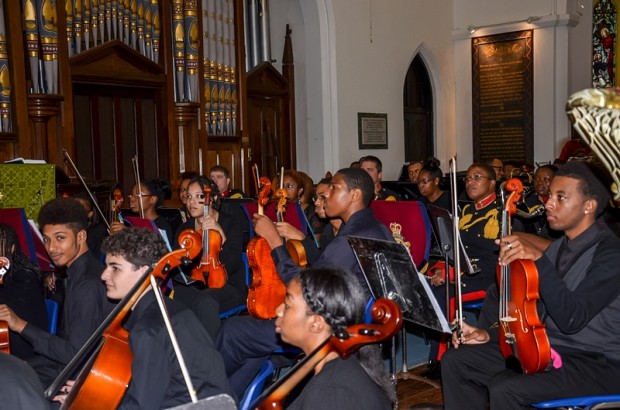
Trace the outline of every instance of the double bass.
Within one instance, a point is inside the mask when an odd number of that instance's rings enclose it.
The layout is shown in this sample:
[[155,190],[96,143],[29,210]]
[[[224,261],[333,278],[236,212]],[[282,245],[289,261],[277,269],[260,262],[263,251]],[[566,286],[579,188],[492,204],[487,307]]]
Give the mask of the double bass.
[[116,409],[124,395],[131,378],[132,353],[128,341],[128,332],[121,325],[134,306],[151,283],[151,276],[165,279],[170,271],[179,265],[188,264],[200,253],[201,243],[199,235],[194,230],[184,230],[179,237],[180,249],[170,252],[158,261],[153,268],[147,271],[131,290],[118,304],[70,362],[44,393],[46,398],[51,399],[57,394],[60,388],[83,363],[83,367],[61,409]]
[[[285,298],[286,292],[286,287],[282,281],[277,271],[275,264],[271,255],[271,248],[266,239],[260,237],[256,237],[249,241],[247,249],[247,254],[249,265],[252,271],[252,279],[248,291],[247,307],[251,316],[260,319],[270,319],[276,316],[276,309],[282,302]],[[258,198],[258,213],[264,216],[264,206],[268,203],[271,187],[271,183],[268,178],[263,176],[259,178],[260,191]]]
[[280,379],[251,404],[249,408],[257,408],[262,410],[273,409],[283,409],[283,402],[291,390],[300,382],[305,379],[308,374],[314,370],[315,366],[331,352],[335,351],[345,359],[355,352],[361,347],[367,344],[378,343],[388,339],[396,334],[403,324],[402,312],[394,301],[382,298],[377,300],[371,308],[371,314],[374,324],[360,324],[352,325],[343,330],[337,331],[324,341],[313,351],[291,369],[284,377]]
[[[219,257],[222,247],[222,236],[217,230],[209,229],[203,229],[202,234],[202,254],[200,264],[192,270],[191,278],[205,284],[205,277],[208,288],[221,288],[227,283],[227,273],[224,265],[220,262]],[[204,211],[203,218],[209,215],[210,209],[212,189],[207,186],[204,189]]]
[[[498,265],[497,271],[499,294],[499,338],[500,348],[506,361],[507,367],[519,372],[531,374],[545,370],[551,361],[551,347],[545,331],[545,327],[538,316],[536,306],[539,299],[539,280],[538,273],[535,263],[531,260],[517,260],[507,265]],[[505,188],[510,194],[506,201],[502,216],[502,238],[511,234],[510,216],[516,212],[516,205],[523,190],[523,185],[520,179],[513,178],[507,181]]]

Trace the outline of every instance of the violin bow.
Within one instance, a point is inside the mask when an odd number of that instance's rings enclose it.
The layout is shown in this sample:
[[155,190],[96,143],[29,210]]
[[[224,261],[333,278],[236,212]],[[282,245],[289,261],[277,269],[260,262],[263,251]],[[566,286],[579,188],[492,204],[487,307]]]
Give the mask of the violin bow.
[[[458,211],[457,182],[456,173],[457,165],[455,156],[450,159],[450,180],[452,192],[453,233],[453,246],[455,287],[455,295],[457,306],[455,313],[457,335],[460,342],[462,340],[463,314],[461,280],[460,274],[461,270],[460,261],[460,242],[459,223],[460,217]],[[446,265],[446,283],[449,282],[448,268]],[[449,294],[447,299],[449,302]]]
[[67,162],[70,166],[80,181],[81,184],[88,194],[94,207],[101,218],[103,222],[106,226],[108,233],[110,232],[110,225],[98,204],[97,200],[89,189],[86,183],[66,149],[63,148],[63,154]]
[[154,275],[150,275],[150,282],[159,306],[163,319],[180,366],[184,380],[190,396],[192,403],[197,403],[198,400],[196,395],[196,391],[194,387],[177,339],[171,324],[169,315],[165,305],[160,287],[158,285]]
[[138,166],[138,158],[137,153],[132,159],[132,163],[134,174],[134,176],[138,192],[139,197],[138,200],[140,211],[140,217],[144,219],[144,209],[141,194],[141,183]]

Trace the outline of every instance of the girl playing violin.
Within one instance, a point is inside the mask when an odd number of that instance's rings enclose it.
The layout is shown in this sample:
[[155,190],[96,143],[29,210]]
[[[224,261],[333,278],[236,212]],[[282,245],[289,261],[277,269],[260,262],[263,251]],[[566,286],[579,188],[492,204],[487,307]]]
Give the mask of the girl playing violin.
[[[178,285],[174,287],[175,297],[194,311],[209,333],[213,337],[219,328],[221,322],[218,314],[237,306],[245,304],[248,292],[245,275],[245,270],[242,260],[242,254],[244,247],[244,231],[248,231],[247,219],[239,206],[232,203],[220,207],[219,198],[219,191],[216,183],[204,176],[198,176],[190,181],[186,194],[187,200],[187,207],[190,218],[178,228],[175,238],[185,229],[193,229],[201,233],[206,230],[216,230],[221,236],[222,247],[219,253],[219,259],[225,267],[228,279],[224,287],[213,289],[201,289],[198,284],[188,286]],[[208,206],[209,214],[205,216],[205,187],[211,188],[212,205]]]
[[[306,269],[289,282],[285,301],[277,308],[276,329],[283,341],[300,348],[308,355],[337,330],[364,322],[365,297],[361,286],[355,276],[346,270],[338,268]],[[391,409],[395,398],[395,393],[389,385],[389,380],[380,356],[380,351],[377,345],[368,345],[361,348],[356,354],[345,360],[340,357],[337,352],[331,352],[315,366],[314,375],[288,409],[336,408],[341,409]]]

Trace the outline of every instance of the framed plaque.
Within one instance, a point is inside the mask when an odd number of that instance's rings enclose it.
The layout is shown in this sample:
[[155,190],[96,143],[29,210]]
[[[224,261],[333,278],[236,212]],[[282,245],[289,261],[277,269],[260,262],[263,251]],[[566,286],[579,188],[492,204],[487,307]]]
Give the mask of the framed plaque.
[[358,137],[359,149],[388,149],[387,119],[387,114],[369,113],[358,113]]
[[473,146],[474,161],[485,162],[495,158],[525,164],[534,164],[533,133],[533,30],[518,32],[506,33],[472,39],[472,78]]

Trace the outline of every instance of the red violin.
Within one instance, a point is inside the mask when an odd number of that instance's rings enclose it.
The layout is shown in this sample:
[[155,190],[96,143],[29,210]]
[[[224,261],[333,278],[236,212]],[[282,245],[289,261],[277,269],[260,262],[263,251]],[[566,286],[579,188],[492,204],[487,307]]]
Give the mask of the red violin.
[[[537,312],[536,306],[539,299],[539,277],[535,263],[531,260],[517,260],[507,265],[498,265],[497,271],[500,300],[499,329],[499,341],[501,350],[509,368],[529,374],[540,372],[546,369],[551,359],[551,350],[544,326],[541,322]],[[502,238],[511,234],[510,216],[516,212],[516,205],[523,190],[523,184],[519,179],[514,178],[507,181],[505,189],[511,193],[506,201],[505,208],[502,214]]]
[[[197,267],[192,270],[191,278],[201,282],[211,288],[221,288],[227,283],[227,273],[224,265],[220,262],[219,257],[222,247],[222,236],[217,230],[211,229],[204,229],[202,232],[202,255],[200,263]],[[210,211],[211,193],[211,187],[204,187],[204,211],[203,218],[207,217]]]

